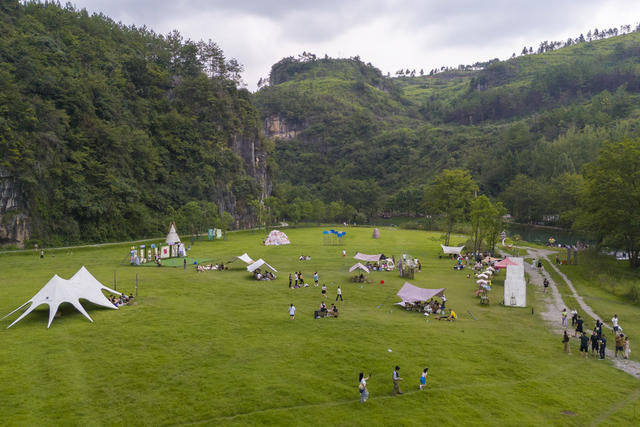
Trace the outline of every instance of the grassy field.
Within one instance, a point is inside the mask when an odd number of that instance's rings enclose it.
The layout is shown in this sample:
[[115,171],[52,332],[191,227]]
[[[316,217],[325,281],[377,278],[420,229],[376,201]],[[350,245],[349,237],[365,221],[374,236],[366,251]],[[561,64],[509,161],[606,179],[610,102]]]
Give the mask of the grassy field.
[[[88,307],[93,324],[68,305],[47,331],[45,306],[6,331],[10,319],[0,322],[0,415],[3,425],[174,425],[193,424],[216,425],[417,425],[421,424],[536,425],[634,424],[640,422],[640,382],[602,361],[580,359],[576,354],[564,355],[559,337],[547,332],[542,321],[529,310],[500,307],[502,288],[497,279],[489,306],[481,306],[473,295],[474,281],[453,270],[451,260],[438,258],[440,233],[381,228],[381,240],[371,239],[371,228],[347,229],[346,258],[341,257],[342,246],[323,246],[321,228],[287,230],[292,245],[268,248],[259,244],[266,233],[231,233],[227,241],[195,242],[190,257],[225,261],[246,251],[255,259],[261,257],[279,270],[277,281],[256,283],[238,262],[229,271],[197,273],[194,269],[121,266],[129,246],[50,252],[42,260],[35,254],[0,254],[0,313],[6,314],[30,298],[55,273],[67,279],[83,264],[105,285],[112,286],[115,271],[119,290],[133,291],[137,274],[140,294],[135,305],[112,310]],[[399,309],[395,294],[404,281],[396,272],[370,274],[370,284],[350,283],[348,269],[355,251],[400,256],[403,252],[420,258],[423,268],[412,283],[424,287],[446,287],[448,303],[461,317],[456,323],[442,322]],[[312,319],[322,297],[319,288],[288,289],[287,274],[302,269],[308,282],[316,270],[329,288],[329,301],[334,301],[337,284],[342,286],[344,298],[338,319]],[[369,384],[371,398],[365,405],[358,402],[357,375],[361,371],[372,374]],[[399,364],[404,395],[391,398],[391,372]],[[418,377],[424,367],[430,367],[428,389],[418,392]],[[297,307],[296,319],[290,322],[287,311],[290,302]],[[537,306],[539,293],[529,288],[528,301]],[[300,254],[311,255],[312,261],[297,261]]]

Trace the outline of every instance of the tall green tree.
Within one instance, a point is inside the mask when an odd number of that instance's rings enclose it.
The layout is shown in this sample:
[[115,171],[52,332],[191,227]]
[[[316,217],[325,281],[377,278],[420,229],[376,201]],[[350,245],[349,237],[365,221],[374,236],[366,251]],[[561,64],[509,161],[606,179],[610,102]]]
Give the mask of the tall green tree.
[[574,224],[575,228],[593,231],[602,244],[625,249],[629,254],[630,267],[635,268],[639,267],[640,233],[640,139],[609,142],[604,145],[596,161],[585,166],[584,172],[585,178],[585,190],[580,199],[581,210],[577,220]]
[[449,245],[451,233],[456,223],[467,219],[471,204],[474,197],[478,190],[477,185],[468,171],[457,169],[452,170],[445,170],[435,178],[432,184],[428,186],[425,195],[425,205],[430,213],[443,215],[446,219],[447,228],[446,230],[445,245]]

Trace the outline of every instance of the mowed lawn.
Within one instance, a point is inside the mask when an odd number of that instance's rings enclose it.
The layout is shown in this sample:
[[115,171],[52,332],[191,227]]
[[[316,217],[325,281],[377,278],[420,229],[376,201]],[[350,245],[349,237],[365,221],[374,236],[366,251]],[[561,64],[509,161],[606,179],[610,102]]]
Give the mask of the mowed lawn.
[[[68,279],[83,264],[106,286],[112,286],[115,271],[119,290],[133,291],[138,274],[139,294],[136,305],[111,311],[84,303],[95,322],[90,323],[70,305],[63,306],[63,316],[46,329],[47,308],[43,306],[10,329],[5,329],[17,314],[0,322],[0,419],[3,425],[268,425],[455,425],[637,424],[640,420],[640,381],[613,368],[609,362],[578,358],[576,342],[572,342],[573,356],[564,355],[559,336],[548,333],[542,320],[528,309],[502,308],[502,287],[498,280],[491,295],[491,306],[480,306],[474,295],[475,281],[452,269],[453,261],[439,258],[439,234],[382,228],[380,240],[373,240],[369,228],[347,228],[345,246],[323,246],[322,228],[285,230],[293,243],[285,247],[262,247],[265,232],[229,233],[227,241],[195,242],[189,256],[225,261],[246,251],[253,259],[263,258],[280,271],[276,281],[255,282],[239,260],[227,271],[197,273],[194,268],[134,267],[121,263],[127,256],[128,246],[48,252],[44,260],[33,254],[0,254],[0,316],[6,314],[33,296],[54,273]],[[424,268],[411,283],[423,287],[447,287],[448,306],[455,308],[460,320],[451,324],[398,308],[395,294],[404,282],[397,272],[373,272],[369,277],[372,283],[358,284],[349,281],[355,251],[400,256],[403,252],[419,258]],[[343,288],[339,319],[313,319],[313,312],[321,303],[321,290],[312,285],[314,270],[329,288],[327,301],[334,301],[338,283]],[[356,377],[361,370],[370,375],[370,401],[360,404]],[[288,290],[287,273],[302,270],[311,288]],[[393,366],[400,365],[404,395],[391,398]],[[418,392],[418,379],[423,367],[429,367],[428,389]],[[534,289],[528,289],[528,301],[537,311],[543,308]],[[290,322],[287,309],[292,302],[297,308],[296,320]],[[298,261],[300,254],[312,256],[312,261]],[[466,240],[456,236],[453,244]]]

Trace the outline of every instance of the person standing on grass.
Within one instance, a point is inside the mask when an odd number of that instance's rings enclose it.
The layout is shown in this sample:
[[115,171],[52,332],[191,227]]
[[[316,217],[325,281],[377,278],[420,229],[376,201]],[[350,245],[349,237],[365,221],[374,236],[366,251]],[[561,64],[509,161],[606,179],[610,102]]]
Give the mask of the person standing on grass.
[[368,377],[364,377],[364,373],[362,371],[359,375],[359,383],[360,401],[361,403],[365,403],[369,396],[369,393],[367,388],[366,381],[370,378]]
[[400,367],[395,365],[395,369],[392,374],[393,386],[392,396],[394,396],[397,394],[403,394],[400,389],[399,386],[399,381],[402,381],[402,379],[399,375],[399,371]]
[[297,287],[298,283],[298,278],[299,280],[298,272],[295,272],[294,275],[295,284]]
[[336,300],[337,302],[339,297],[340,301],[343,301],[342,292],[340,287],[339,285],[337,289],[337,294],[335,302]]
[[313,279],[314,277],[314,283],[317,288],[318,285],[319,277],[317,272],[314,272]]
[[298,276],[299,285],[302,286],[304,285],[303,273],[299,271]]
[[289,273],[289,288],[292,288],[292,275],[293,274]]
[[186,270],[187,265],[187,261],[185,257],[183,264],[183,269]]
[[617,333],[619,326],[619,322],[617,314],[615,314],[613,318],[611,320],[612,326],[614,333]]
[[599,340],[597,328],[594,327],[594,329],[590,338],[591,344],[591,350],[593,355],[594,355],[598,354],[599,348]]
[[596,321],[596,326],[599,340],[602,335],[602,332],[603,322],[601,322],[598,318]]
[[296,310],[294,305],[292,304],[291,303],[289,310],[290,320],[294,320],[295,314],[295,310]]
[[549,286],[549,281],[545,276],[543,283],[544,289],[544,293],[546,293]]
[[583,333],[583,325],[584,321],[579,314],[577,317],[576,324],[576,328],[574,336],[578,336],[578,334]]
[[326,294],[327,290],[326,284],[323,284],[321,290],[322,296],[324,300],[326,298]]
[[580,338],[580,354],[584,354],[585,359],[587,358],[588,354],[589,339],[584,332],[582,332]]
[[567,354],[571,354],[570,351],[569,344],[569,340],[570,340],[566,330],[565,329],[563,337],[562,342],[564,345],[564,350]]
[[571,310],[572,327],[575,327],[576,322],[578,317],[578,313],[576,309],[575,308]]
[[567,317],[568,315],[567,310],[568,309],[564,308],[561,314],[561,317],[562,327],[565,328],[567,327]]
[[422,390],[423,390],[424,387],[426,387],[426,381],[428,374],[428,366],[426,369],[425,367],[420,377],[420,382],[419,389]]
[[604,360],[605,358],[605,354],[607,341],[605,335],[601,333],[600,332],[599,346],[599,350],[600,360]]

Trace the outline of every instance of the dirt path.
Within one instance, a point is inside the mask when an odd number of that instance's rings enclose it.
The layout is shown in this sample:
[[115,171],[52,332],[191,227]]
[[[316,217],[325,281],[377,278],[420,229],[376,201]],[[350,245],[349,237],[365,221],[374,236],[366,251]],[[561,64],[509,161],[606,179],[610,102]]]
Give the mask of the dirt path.
[[[545,276],[549,282],[549,290],[544,297],[545,309],[540,313],[542,318],[548,323],[550,329],[555,333],[562,334],[564,329],[561,325],[561,313],[564,308],[571,309],[564,302],[556,284],[550,275],[544,270],[541,274],[529,264],[525,263],[525,270],[529,275],[531,283],[543,290],[543,281]],[[600,318],[577,292],[571,281],[565,274],[561,272],[553,262],[547,257],[555,252],[549,250],[521,247],[521,249],[526,249],[529,255],[537,260],[541,258],[546,260],[563,280],[571,291],[573,297],[577,302],[583,317],[590,316],[594,321]],[[640,379],[640,363],[633,360],[614,357],[614,351],[608,348],[606,352],[607,357],[612,360],[615,367],[639,379]],[[611,338],[608,343],[610,347],[616,343]],[[605,325],[609,330],[611,327],[605,323]]]

